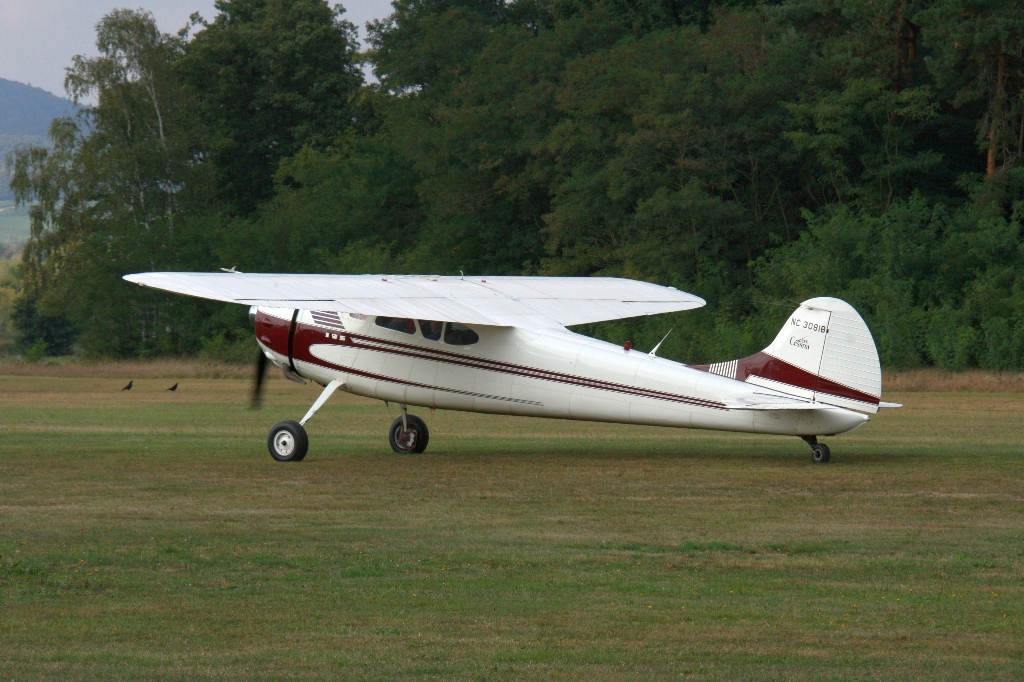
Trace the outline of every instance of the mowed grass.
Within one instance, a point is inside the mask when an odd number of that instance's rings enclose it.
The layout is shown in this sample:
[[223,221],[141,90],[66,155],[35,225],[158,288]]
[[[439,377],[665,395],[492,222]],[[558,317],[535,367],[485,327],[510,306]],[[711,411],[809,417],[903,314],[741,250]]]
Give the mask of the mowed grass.
[[127,378],[0,376],[0,679],[144,678],[149,679],[761,679],[1024,679],[1024,394],[891,394],[907,407],[883,412],[854,433],[829,439],[834,461],[814,466],[806,445],[796,439],[419,411],[431,428],[431,446],[424,456],[397,456],[384,435],[393,415],[380,403],[339,394],[310,423],[311,452],[303,463],[275,464],[266,452],[266,430],[279,419],[301,417],[319,389],[272,380],[262,412],[246,410],[247,381],[186,379],[175,394],[164,391],[174,380],[142,379],[131,392],[119,391]]

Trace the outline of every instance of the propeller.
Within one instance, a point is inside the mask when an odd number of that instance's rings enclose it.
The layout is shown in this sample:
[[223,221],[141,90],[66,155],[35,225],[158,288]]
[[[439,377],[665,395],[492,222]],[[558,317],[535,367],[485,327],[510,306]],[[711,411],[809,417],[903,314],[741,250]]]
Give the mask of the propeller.
[[261,406],[262,390],[263,383],[267,362],[266,356],[262,348],[259,348],[255,371],[254,382],[251,401],[251,409],[257,409]]

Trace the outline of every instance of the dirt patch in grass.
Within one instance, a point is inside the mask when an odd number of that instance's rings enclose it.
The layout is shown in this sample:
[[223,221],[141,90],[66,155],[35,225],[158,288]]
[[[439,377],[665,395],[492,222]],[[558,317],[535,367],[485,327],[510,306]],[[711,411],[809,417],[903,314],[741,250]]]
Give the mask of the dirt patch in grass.
[[[123,378],[133,379],[150,378],[233,379],[250,379],[254,368],[245,365],[196,359],[166,359],[111,361],[107,360],[91,362],[75,358],[52,358],[37,364],[16,361],[0,362],[0,375],[81,378]],[[272,378],[273,372],[268,372],[268,378]]]
[[897,372],[883,371],[883,392],[945,392],[968,393],[1024,393],[1024,372],[989,372],[976,370],[954,373],[932,368]]

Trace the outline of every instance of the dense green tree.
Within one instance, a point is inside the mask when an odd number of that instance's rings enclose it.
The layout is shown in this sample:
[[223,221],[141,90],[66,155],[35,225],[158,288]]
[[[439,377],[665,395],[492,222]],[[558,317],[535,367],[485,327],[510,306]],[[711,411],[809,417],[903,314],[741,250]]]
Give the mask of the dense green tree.
[[[902,367],[931,364],[953,371],[976,365],[993,369],[1019,368],[1024,362],[1024,259],[1019,219],[1008,220],[981,202],[951,211],[943,204],[931,204],[919,193],[898,202],[881,215],[844,206],[828,214],[810,217],[808,229],[799,239],[768,254],[759,265],[758,288],[763,300],[800,300],[824,291],[845,298],[863,313],[873,331],[884,365]],[[763,310],[759,321],[767,330],[773,326],[773,310]]]
[[260,215],[241,226],[252,238],[232,241],[225,246],[225,258],[245,269],[300,272],[391,272],[409,270],[408,254],[417,248],[422,215],[415,191],[417,176],[404,162],[404,157],[379,136],[371,140],[357,139],[345,145],[323,151],[307,149],[283,163],[278,173],[278,193],[264,208]]
[[238,266],[251,271],[607,274],[646,279],[696,292],[710,302],[704,311],[589,326],[585,331],[648,348],[674,328],[660,353],[689,361],[730,359],[765,346],[796,301],[816,295],[842,295],[865,313],[887,366],[1024,368],[1024,196],[1021,13],[1010,0],[785,0],[769,3],[693,0],[398,0],[391,16],[370,26],[368,61],[380,82],[361,86],[352,27],[322,0],[221,0],[212,22],[193,21],[194,35],[161,36],[144,13],[114,12],[100,26],[100,58],[75,62],[68,81],[73,94],[99,98],[84,120],[63,120],[52,129],[53,148],[19,155],[15,184],[22,201],[38,200],[23,284],[44,315],[65,313],[79,325],[86,349],[114,354],[226,350],[237,318],[224,308],[124,288],[116,278],[128,270]]
[[356,111],[350,99],[363,80],[355,60],[357,43],[353,24],[342,19],[342,7],[331,8],[324,0],[217,0],[218,15],[208,24],[194,16],[195,36],[183,46],[183,57],[175,62],[181,79],[196,101],[202,126],[201,141],[205,152],[211,156],[220,193],[229,212],[247,215],[272,194],[273,178],[281,159],[297,154],[304,146],[326,147],[352,126]]
[[77,339],[77,331],[72,323],[64,316],[49,316],[40,314],[34,300],[23,297],[18,299],[13,308],[11,316],[13,324],[19,332],[19,345],[23,351],[42,344],[41,349],[48,355],[60,356],[70,354]]
[[91,97],[98,102],[75,118],[56,119],[50,130],[52,149],[28,149],[17,153],[12,187],[19,201],[31,203],[32,236],[24,253],[25,292],[45,316],[67,315],[82,328],[84,344],[95,352],[125,354],[146,348],[172,350],[186,321],[174,311],[189,307],[175,302],[164,304],[149,294],[133,295],[120,279],[121,274],[175,264],[185,266],[199,265],[191,256],[204,245],[186,219],[192,207],[205,204],[203,168],[192,163],[194,149],[185,117],[190,108],[187,97],[174,77],[172,65],[182,49],[180,39],[159,32],[150,14],[118,9],[105,17],[97,27],[97,58],[76,57],[67,77],[67,90],[78,104]]
[[918,20],[926,27],[925,41],[934,49],[928,63],[938,84],[951,93],[953,107],[976,105],[984,112],[977,121],[978,141],[986,156],[985,171],[989,177],[1017,166],[1024,151],[1024,10],[1016,0],[940,0],[931,7],[919,13]]
[[691,286],[706,276],[717,281],[721,267],[743,280],[745,264],[794,218],[781,172],[779,137],[784,114],[779,101],[794,94],[783,63],[797,47],[784,40],[771,42],[778,30],[768,18],[757,12],[732,16],[703,35],[694,28],[619,41],[609,50],[595,52],[570,64],[558,100],[565,115],[546,140],[557,171],[553,210],[546,216],[547,268],[569,274],[612,273],[672,280],[674,284]]

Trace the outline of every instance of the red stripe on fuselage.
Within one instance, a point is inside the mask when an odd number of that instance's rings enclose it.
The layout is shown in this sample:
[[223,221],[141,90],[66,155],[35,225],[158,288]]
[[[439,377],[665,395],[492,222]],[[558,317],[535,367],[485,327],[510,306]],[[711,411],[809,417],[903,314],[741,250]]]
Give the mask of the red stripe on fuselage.
[[[312,355],[309,349],[314,344],[331,343],[377,352],[462,366],[471,368],[618,393],[721,410],[727,409],[724,403],[583,377],[449,352],[368,336],[330,330],[300,323],[296,331],[293,347],[295,359],[309,362],[341,371],[370,377],[364,372],[333,365]],[[372,376],[392,382],[413,385],[400,379]],[[421,387],[463,393],[452,389],[416,385]],[[324,333],[335,333],[338,339],[330,339]]]

